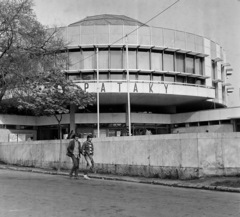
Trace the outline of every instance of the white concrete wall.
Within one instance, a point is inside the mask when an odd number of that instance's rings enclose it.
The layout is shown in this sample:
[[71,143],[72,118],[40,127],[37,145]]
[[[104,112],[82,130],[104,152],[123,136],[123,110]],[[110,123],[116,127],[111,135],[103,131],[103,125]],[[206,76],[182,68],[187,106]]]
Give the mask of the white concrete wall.
[[[212,175],[240,175],[240,160],[239,156],[240,150],[240,133],[202,133],[196,134],[192,134],[181,134],[163,135],[149,136],[121,137],[101,138],[93,140],[95,151],[94,157],[97,169],[100,171],[116,173],[116,166],[125,174],[127,170],[129,175],[136,175],[135,170],[139,169],[145,171],[145,175],[152,176],[160,173],[161,170],[167,173],[178,170],[178,174],[177,178],[182,178]],[[10,164],[20,164],[30,166],[54,168],[57,165],[59,156],[59,140],[53,140],[51,141],[42,141],[19,143],[0,143],[0,160]],[[64,139],[62,155],[63,167],[69,169],[71,166],[71,160],[65,154],[68,141]],[[81,168],[85,168],[85,162],[81,158]],[[142,171],[140,174],[144,175]]]

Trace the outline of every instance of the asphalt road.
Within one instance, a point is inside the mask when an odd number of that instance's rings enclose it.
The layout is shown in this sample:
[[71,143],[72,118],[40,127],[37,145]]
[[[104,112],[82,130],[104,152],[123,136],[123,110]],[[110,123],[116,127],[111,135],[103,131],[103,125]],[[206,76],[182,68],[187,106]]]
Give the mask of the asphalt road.
[[231,216],[236,217],[240,216],[240,194],[236,193],[209,191],[205,190],[189,189],[161,186],[124,182],[93,179],[89,180],[71,180],[65,176],[50,175],[24,172],[4,170],[0,170],[0,217],[71,217],[129,217],[181,217],[185,216],[194,217],[224,217]]

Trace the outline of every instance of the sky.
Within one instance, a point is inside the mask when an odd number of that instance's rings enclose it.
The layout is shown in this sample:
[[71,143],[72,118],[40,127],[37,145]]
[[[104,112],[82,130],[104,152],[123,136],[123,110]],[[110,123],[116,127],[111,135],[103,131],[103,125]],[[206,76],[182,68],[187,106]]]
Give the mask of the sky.
[[[231,83],[234,88],[234,92],[228,95],[228,106],[231,107],[240,106],[240,19],[240,0],[179,0],[175,5],[148,23],[148,25],[153,26],[169,28],[197,34],[210,39],[220,44],[225,49],[227,60],[233,69],[233,75],[228,78],[227,82]],[[34,0],[34,10],[38,19],[42,24],[50,27],[55,26],[65,26],[78,21],[86,17],[101,14],[109,14],[124,15],[140,21],[144,23],[178,0]]]

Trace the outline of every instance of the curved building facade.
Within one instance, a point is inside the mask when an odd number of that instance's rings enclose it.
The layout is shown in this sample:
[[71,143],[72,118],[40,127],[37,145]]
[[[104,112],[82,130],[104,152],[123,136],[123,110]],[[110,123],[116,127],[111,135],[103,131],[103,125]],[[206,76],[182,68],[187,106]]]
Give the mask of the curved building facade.
[[[138,129],[148,125],[155,124],[154,133],[161,132],[169,132],[169,126],[162,126],[170,123],[164,122],[164,116],[177,113],[198,111],[203,109],[220,108],[226,107],[227,102],[228,84],[225,77],[232,71],[227,62],[224,49],[218,44],[206,38],[194,34],[170,29],[147,26],[140,22],[125,16],[107,15],[100,15],[86,18],[67,27],[62,29],[62,33],[68,45],[68,54],[70,62],[66,67],[68,78],[73,80],[79,84],[84,90],[91,92],[99,93],[99,107],[100,119],[106,114],[116,114],[117,118],[116,123],[100,123],[103,125],[113,124],[123,126],[128,125],[127,93],[129,92],[130,98],[131,122],[134,134],[134,128]],[[97,112],[96,105],[88,108],[89,114]],[[147,114],[156,114],[156,118],[152,119],[152,115],[147,116]],[[129,72],[129,85],[127,75]],[[81,125],[78,130],[81,132]],[[77,114],[82,111],[76,111]],[[79,124],[76,118],[76,124]]]
[[[105,14],[86,18],[61,29],[61,33],[67,45],[66,52],[69,58],[69,62],[66,66],[67,77],[75,82],[85,90],[97,94],[97,102],[83,111],[72,107],[71,112],[63,119],[65,134],[72,130],[84,135],[90,133],[101,136],[119,136],[127,134],[129,123],[132,135],[173,133],[190,126],[206,129],[208,126],[223,123],[232,124],[228,115],[219,116],[219,112],[208,115],[212,109],[219,110],[227,106],[227,95],[232,91],[232,87],[227,81],[227,76],[231,75],[232,69],[226,58],[225,50],[217,43],[201,36],[186,32],[171,29],[149,26],[131,18],[125,16]],[[44,139],[51,138],[53,129],[56,124],[54,119],[38,118],[35,123],[38,128],[38,139]]]

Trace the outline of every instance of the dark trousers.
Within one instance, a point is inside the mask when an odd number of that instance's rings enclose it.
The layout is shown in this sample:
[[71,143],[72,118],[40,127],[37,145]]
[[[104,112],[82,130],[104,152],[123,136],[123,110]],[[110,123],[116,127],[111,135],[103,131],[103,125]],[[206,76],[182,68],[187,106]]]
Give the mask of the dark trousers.
[[84,175],[88,175],[88,173],[91,168],[92,171],[94,167],[94,163],[93,156],[91,155],[86,155],[85,158],[87,164],[86,169],[84,172]]
[[71,178],[72,176],[75,171],[75,177],[78,177],[79,165],[79,158],[76,158],[74,155],[70,158],[72,158],[73,166],[71,170],[69,175],[70,175]]

